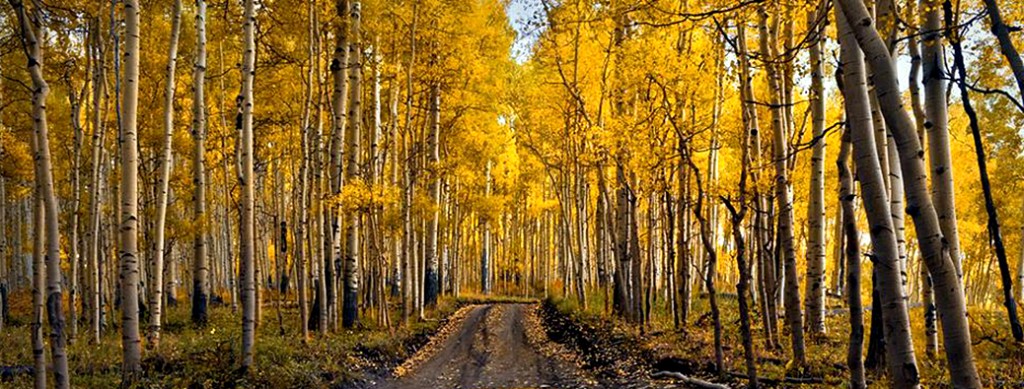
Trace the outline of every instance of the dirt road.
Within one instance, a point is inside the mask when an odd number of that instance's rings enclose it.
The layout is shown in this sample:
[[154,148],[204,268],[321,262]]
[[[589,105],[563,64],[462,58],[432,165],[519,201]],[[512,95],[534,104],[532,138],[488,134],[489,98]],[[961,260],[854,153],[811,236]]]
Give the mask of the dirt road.
[[496,304],[473,306],[461,320],[461,324],[454,322],[450,331],[441,334],[407,363],[396,370],[396,377],[380,384],[378,388],[394,389],[413,388],[531,388],[554,387],[593,387],[593,383],[571,360],[569,356],[546,338],[536,315],[536,305],[526,304]]

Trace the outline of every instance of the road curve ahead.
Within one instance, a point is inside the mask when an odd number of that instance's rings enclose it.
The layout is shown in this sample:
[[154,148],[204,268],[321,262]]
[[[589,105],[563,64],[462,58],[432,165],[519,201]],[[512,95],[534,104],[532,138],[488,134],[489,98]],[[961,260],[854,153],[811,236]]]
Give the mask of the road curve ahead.
[[537,304],[494,304],[471,306],[460,323],[454,322],[451,331],[442,334],[396,371],[396,377],[375,386],[382,389],[443,388],[504,388],[589,387],[595,386],[560,348],[546,339],[536,312]]

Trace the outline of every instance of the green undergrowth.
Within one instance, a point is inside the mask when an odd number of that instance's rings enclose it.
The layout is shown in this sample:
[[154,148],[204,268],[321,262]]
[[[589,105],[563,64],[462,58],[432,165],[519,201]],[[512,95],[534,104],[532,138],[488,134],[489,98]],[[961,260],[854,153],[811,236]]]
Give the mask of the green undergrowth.
[[[387,376],[391,369],[426,344],[429,338],[462,303],[452,298],[442,298],[435,309],[427,311],[428,320],[414,321],[407,328],[394,325],[390,329],[377,325],[375,317],[361,317],[360,325],[355,330],[341,330],[324,335],[312,331],[309,341],[303,343],[298,324],[298,313],[294,303],[280,309],[280,320],[272,294],[265,294],[261,323],[257,329],[253,368],[246,372],[238,370],[241,353],[241,312],[233,312],[231,306],[211,306],[209,323],[201,328],[191,325],[188,302],[167,309],[159,349],[143,351],[144,378],[137,387],[156,388],[300,388],[358,387]],[[93,344],[88,337],[88,326],[79,325],[79,338],[69,346],[68,352],[72,386],[93,388],[116,387],[120,384],[121,358],[121,342],[119,330],[107,331],[99,344]],[[33,366],[28,310],[18,309],[11,312],[13,321],[0,332],[0,369]],[[23,372],[0,380],[2,388],[27,388],[33,385],[33,376]],[[402,318],[396,304],[390,315],[393,324],[397,324]],[[26,294],[16,294],[13,300],[32,298]],[[29,306],[18,302],[13,307]],[[145,333],[146,323],[140,329]]]
[[[745,384],[745,366],[736,294],[722,293],[718,299],[723,330],[723,346],[727,373],[724,378],[716,374],[714,364],[714,331],[706,294],[694,298],[685,325],[676,326],[666,299],[662,295],[652,302],[650,322],[642,326],[616,318],[607,311],[603,293],[588,293],[586,309],[582,308],[575,298],[551,297],[545,303],[576,323],[596,328],[605,328],[628,339],[625,343],[639,345],[643,352],[651,353],[646,372],[670,370],[732,385]],[[759,309],[751,312],[753,322],[752,335],[759,376],[766,387],[848,387],[848,371],[846,362],[849,332],[848,315],[843,300],[829,296],[826,320],[827,332],[819,337],[806,334],[807,365],[795,367],[790,361],[790,339],[788,330],[780,330],[779,345],[768,348]],[[969,315],[976,362],[984,387],[1024,386],[1024,346],[1012,341],[1004,310],[971,306]],[[945,353],[941,350],[935,357],[926,356],[925,348],[924,310],[920,307],[910,309],[911,327],[922,383],[926,388],[949,387]],[[868,371],[870,387],[889,387],[885,373]],[[865,356],[870,332],[871,311],[865,313]],[[865,299],[865,305],[870,305],[870,299]],[[779,326],[785,326],[780,317]]]

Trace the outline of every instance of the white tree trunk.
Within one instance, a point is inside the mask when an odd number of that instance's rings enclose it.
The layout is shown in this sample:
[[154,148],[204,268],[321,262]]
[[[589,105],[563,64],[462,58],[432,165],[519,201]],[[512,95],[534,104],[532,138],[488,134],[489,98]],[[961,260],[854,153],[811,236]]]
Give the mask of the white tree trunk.
[[926,121],[924,125],[927,132],[929,167],[931,171],[932,199],[946,247],[951,258],[961,284],[963,283],[962,256],[960,246],[955,205],[955,192],[948,125],[948,107],[946,99],[948,74],[946,70],[942,40],[943,29],[940,0],[922,0],[921,4],[924,15],[922,46]]
[[255,73],[255,17],[254,0],[245,0],[243,19],[243,52],[241,68],[242,84],[240,99],[241,109],[241,163],[242,171],[240,175],[242,192],[242,222],[240,226],[240,257],[242,269],[242,347],[242,366],[245,370],[253,365],[253,349],[255,338],[256,292],[254,252],[255,247],[254,232],[255,181],[254,169],[253,110],[253,84]]
[[140,5],[137,0],[125,0],[126,31],[124,69],[125,84],[122,96],[122,129],[120,142],[121,150],[121,180],[120,261],[123,363],[122,378],[125,384],[134,383],[141,375],[141,342],[139,330],[139,307],[138,218],[138,135],[137,126],[140,42]]
[[[355,184],[363,180],[360,165],[362,129],[362,90],[361,86],[363,72],[361,34],[361,4],[358,0],[351,3],[350,18],[353,40],[349,47],[349,93],[349,101],[347,145],[348,150],[346,171],[348,183]],[[343,295],[342,324],[344,328],[352,328],[358,320],[358,301],[360,282],[360,242],[359,235],[363,211],[361,203],[351,214],[346,233],[346,252],[343,271],[344,290]]]
[[159,169],[156,230],[156,251],[151,259],[149,276],[149,285],[151,289],[150,302],[150,326],[147,339],[149,348],[158,348],[160,337],[163,294],[163,281],[165,246],[165,231],[169,181],[173,159],[172,143],[174,128],[174,120],[173,103],[175,87],[175,76],[182,4],[180,0],[175,0],[173,5],[171,35],[168,52],[167,81],[165,92],[164,111],[164,139],[163,150]]
[[933,206],[927,187],[927,176],[923,159],[923,152],[912,121],[903,107],[895,72],[888,52],[873,25],[864,5],[856,0],[840,0],[841,7],[846,14],[858,42],[872,66],[879,100],[886,121],[894,136],[899,152],[907,197],[907,210],[914,222],[922,255],[932,277],[942,324],[944,341],[953,386],[965,388],[981,388],[980,380],[975,366],[963,292],[954,261],[951,257],[940,227],[938,214]]
[[[825,109],[823,81],[822,52],[824,25],[815,27],[816,30],[811,32],[810,52],[812,135],[813,143],[810,191],[807,215],[808,225],[807,274],[805,281],[805,307],[808,320],[808,331],[813,334],[823,334],[825,330],[825,265],[826,261],[824,181],[825,143]],[[808,25],[813,26],[817,23],[819,14],[825,10],[821,10],[808,13]]]
[[[207,62],[206,39],[206,0],[195,0],[195,9],[196,50],[193,68],[192,126],[191,133],[194,142],[192,174],[194,187],[193,200],[194,220],[197,226],[193,243],[192,282],[192,304],[191,319],[194,324],[203,325],[209,320],[207,310],[210,293],[209,264],[207,256],[207,237],[208,225],[206,211],[206,175],[205,158],[206,116],[204,90],[204,81]],[[228,176],[225,170],[225,183]],[[224,242],[230,246],[230,240]]]

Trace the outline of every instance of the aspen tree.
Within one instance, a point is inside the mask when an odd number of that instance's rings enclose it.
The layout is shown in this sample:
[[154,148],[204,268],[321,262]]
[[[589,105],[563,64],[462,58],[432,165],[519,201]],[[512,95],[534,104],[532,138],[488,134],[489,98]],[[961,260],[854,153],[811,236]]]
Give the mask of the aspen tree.
[[[32,81],[32,116],[34,139],[34,152],[38,202],[43,202],[36,207],[36,249],[41,257],[42,244],[40,240],[45,233],[45,278],[39,275],[35,276],[35,287],[40,289],[36,304],[38,310],[39,297],[43,296],[41,281],[45,281],[46,286],[45,297],[47,320],[50,330],[50,344],[55,388],[69,388],[68,364],[65,350],[67,341],[64,331],[65,321],[62,306],[62,296],[60,260],[60,237],[58,219],[58,206],[54,188],[47,121],[46,100],[49,93],[49,86],[44,78],[42,66],[44,61],[42,49],[44,29],[39,8],[35,8],[30,12],[20,0],[9,0],[17,16],[20,30],[20,38],[27,61],[27,69]],[[39,272],[43,271],[40,261],[35,261],[34,271]],[[42,351],[41,346],[37,351]]]
[[428,163],[428,168],[432,175],[428,190],[433,202],[434,208],[427,222],[426,241],[425,297],[425,301],[428,306],[433,306],[436,302],[440,283],[438,271],[438,244],[439,210],[441,198],[441,176],[439,163],[440,155],[439,139],[440,133],[440,86],[436,83],[430,86],[430,108],[429,131],[427,135]]
[[102,110],[106,84],[106,77],[105,56],[103,45],[104,40],[100,36],[97,18],[91,37],[94,42],[91,46],[94,65],[92,89],[92,102],[93,106],[92,119],[92,155],[91,188],[89,212],[90,218],[89,227],[86,231],[86,239],[89,246],[88,257],[90,292],[89,299],[91,332],[93,344],[100,344],[101,338],[102,310],[100,272],[100,262],[99,258],[101,254],[100,241],[101,233],[101,168],[103,164],[103,147],[106,130],[104,126]]
[[1015,300],[1012,285],[1012,277],[1010,273],[1006,250],[1003,240],[998,214],[992,192],[992,187],[989,177],[985,149],[983,143],[978,117],[973,107],[966,81],[967,75],[960,34],[954,27],[952,4],[947,0],[943,3],[945,24],[948,30],[948,36],[953,49],[954,71],[959,73],[956,83],[959,88],[963,108],[968,117],[972,135],[984,199],[987,218],[987,227],[990,241],[994,247],[1001,278],[1003,293],[1003,304],[1007,311],[1007,316],[1014,339],[1018,342],[1024,341],[1024,333],[1017,312],[1017,304]]
[[812,137],[811,176],[810,191],[807,215],[808,223],[807,275],[805,281],[805,307],[808,319],[808,329],[810,333],[819,335],[825,333],[825,314],[824,310],[825,300],[825,262],[826,258],[824,182],[825,141],[825,110],[823,81],[822,52],[824,23],[818,24],[820,19],[826,14],[825,9],[821,9],[809,12],[807,20],[810,37],[809,47],[811,81],[810,102],[812,121]]
[[882,111],[899,150],[900,164],[906,177],[907,211],[914,221],[922,255],[932,277],[935,290],[938,311],[942,322],[944,343],[952,382],[955,387],[976,388],[981,386],[974,360],[963,292],[956,267],[940,227],[938,214],[928,193],[922,149],[910,117],[903,108],[895,73],[889,55],[863,4],[854,0],[839,0],[840,5],[849,22],[858,43],[872,67]]
[[942,18],[939,0],[922,0],[921,4],[923,15],[922,47],[923,61],[923,81],[925,97],[924,105],[926,117],[924,125],[927,133],[929,164],[932,186],[932,200],[937,213],[942,234],[950,256],[954,263],[959,282],[963,283],[962,255],[960,246],[955,205],[955,193],[948,124],[948,108],[946,97],[948,76],[942,41]]
[[897,241],[889,206],[888,194],[885,188],[876,145],[868,97],[863,57],[855,46],[847,18],[839,22],[841,43],[843,48],[843,88],[855,164],[869,226],[873,250],[872,259],[875,269],[877,289],[881,298],[882,315],[884,322],[886,358],[894,387],[913,388],[919,386],[919,377],[909,330],[909,320],[901,286]]
[[[40,175],[37,171],[35,176],[36,180],[35,191],[33,198],[33,227],[36,232],[33,239],[32,266],[33,319],[31,327],[34,363],[34,381],[36,389],[44,389],[48,388],[46,376],[48,367],[46,359],[43,329],[43,321],[45,301],[46,275],[44,258],[45,234],[40,231],[44,229],[45,217],[45,208],[41,190],[42,180],[38,179]],[[38,149],[38,141],[32,140],[33,149]]]
[[147,338],[149,348],[157,348],[159,344],[161,325],[161,316],[163,297],[163,281],[165,246],[165,231],[169,181],[173,159],[172,143],[174,128],[173,103],[175,87],[175,74],[177,59],[178,40],[180,33],[182,0],[175,0],[172,11],[172,19],[171,36],[168,51],[167,80],[165,92],[164,111],[164,142],[159,171],[158,188],[156,232],[156,251],[151,259],[149,284],[152,289],[149,303],[151,312],[150,327]]
[[241,71],[242,75],[242,86],[239,98],[241,117],[241,162],[242,170],[239,175],[241,179],[242,197],[240,236],[240,250],[242,294],[242,368],[247,369],[253,365],[253,347],[255,339],[256,290],[254,253],[255,245],[254,235],[255,177],[253,170],[253,142],[253,84],[255,73],[255,17],[254,0],[245,0],[243,18],[243,50]]
[[[791,188],[788,173],[788,139],[784,114],[778,94],[771,93],[773,136],[773,156],[775,168],[774,188],[777,212],[778,230],[777,240],[782,257],[786,283],[785,300],[785,315],[791,334],[792,362],[799,367],[807,363],[803,336],[803,322],[798,285],[793,232],[793,206]],[[769,48],[775,43],[770,42],[767,30],[767,12],[763,7],[759,9],[760,48],[762,56],[766,59],[775,58]],[[772,91],[782,90],[778,72],[774,65],[766,60],[767,74]]]
[[[361,32],[361,2],[357,0],[352,2],[350,12],[353,41],[349,47],[350,68],[348,72],[350,88],[347,143],[348,151],[346,173],[348,183],[357,184],[363,180],[360,164],[362,128],[362,82],[363,68]],[[360,270],[359,266],[360,244],[359,235],[363,209],[361,204],[352,214],[347,225],[346,240],[346,253],[343,270],[344,274],[344,282],[342,324],[344,328],[352,328],[358,319],[358,303]]]
[[[198,225],[193,240],[192,283],[192,296],[191,319],[194,324],[203,325],[209,320],[207,310],[210,293],[209,265],[207,256],[206,173],[205,159],[206,117],[204,85],[207,62],[206,39],[206,0],[195,0],[195,14],[196,46],[192,77],[193,86],[191,135],[194,143],[193,154],[192,179],[194,187],[193,198],[193,218]],[[225,242],[230,246],[230,239]]]
[[142,375],[141,356],[139,293],[138,235],[139,231],[138,200],[138,133],[137,129],[140,39],[140,5],[137,0],[124,0],[125,29],[124,73],[125,85],[122,97],[120,152],[121,159],[120,228],[120,273],[122,321],[122,340],[123,356],[122,385],[133,385]]

